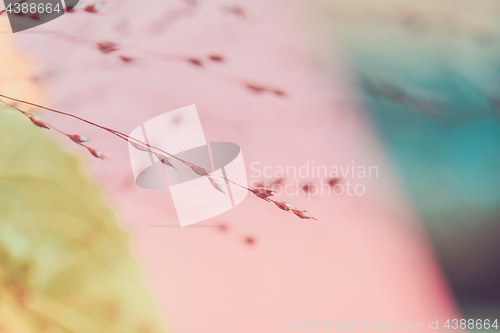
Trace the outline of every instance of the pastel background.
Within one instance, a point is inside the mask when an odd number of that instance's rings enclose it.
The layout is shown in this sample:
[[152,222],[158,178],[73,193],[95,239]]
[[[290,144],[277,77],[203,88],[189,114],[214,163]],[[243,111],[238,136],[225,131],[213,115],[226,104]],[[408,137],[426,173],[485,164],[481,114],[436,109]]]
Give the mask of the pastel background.
[[[493,292],[498,271],[497,247],[498,223],[498,112],[492,107],[496,91],[483,91],[487,77],[498,85],[483,58],[494,60],[495,48],[482,39],[475,45],[442,45],[453,37],[439,35],[442,31],[408,32],[397,23],[409,21],[412,29],[422,16],[441,22],[440,5],[415,8],[409,1],[403,7],[388,0],[376,5],[367,2],[250,0],[240,3],[221,1],[108,1],[97,14],[79,9],[44,25],[15,35],[10,34],[4,17],[0,37],[0,93],[63,110],[126,133],[150,119],[177,108],[196,104],[207,141],[232,141],[241,147],[250,182],[255,174],[250,165],[296,167],[314,163],[318,166],[377,166],[379,177],[363,178],[341,175],[341,182],[363,183],[365,195],[279,195],[282,199],[310,212],[318,221],[300,219],[250,195],[237,208],[192,227],[176,228],[177,218],[169,190],[145,190],[135,185],[126,142],[81,122],[35,109],[39,117],[63,130],[85,135],[110,158],[104,163],[60,135],[47,131],[40,133],[82,163],[81,173],[99,187],[102,204],[115,214],[109,219],[129,233],[131,250],[143,270],[144,294],[149,294],[165,324],[161,332],[290,332],[292,318],[300,322],[366,320],[374,322],[423,322],[423,331],[429,331],[428,322],[439,320],[439,332],[448,318],[494,318],[498,304],[498,288]],[[285,177],[282,184],[313,184],[331,180],[309,176],[298,179]],[[109,54],[98,50],[97,42],[117,42],[118,50]],[[457,38],[468,36],[459,19],[448,31]],[[281,93],[256,92],[255,85],[278,89]],[[494,12],[486,9],[476,20],[482,22]],[[208,61],[209,55],[223,55],[224,62]],[[495,37],[495,25],[479,28]],[[68,326],[54,324],[61,332],[72,332]],[[2,187],[0,196],[9,197],[8,187]],[[149,332],[142,328],[127,328],[132,332]],[[130,278],[125,274],[115,277],[118,282]],[[122,332],[124,328],[111,327],[107,331]],[[277,181],[260,176],[257,181]],[[1,223],[12,222],[4,215]],[[436,47],[442,51],[434,59]],[[27,126],[25,118],[16,120]],[[52,196],[50,188],[43,195]]]

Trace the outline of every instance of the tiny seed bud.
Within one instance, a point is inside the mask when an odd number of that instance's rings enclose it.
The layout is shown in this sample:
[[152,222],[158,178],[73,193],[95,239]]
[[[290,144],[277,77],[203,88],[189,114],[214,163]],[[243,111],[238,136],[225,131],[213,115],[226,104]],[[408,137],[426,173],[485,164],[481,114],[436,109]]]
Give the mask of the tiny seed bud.
[[216,178],[214,176],[210,175],[208,175],[208,177],[213,187],[224,194],[225,195],[226,195],[226,191],[223,184]]
[[41,128],[50,129],[50,126],[48,124],[33,116],[29,116],[29,120],[30,119],[32,123]]
[[192,168],[192,170],[196,173],[201,176],[207,176],[209,173],[209,171],[201,167],[199,167],[194,165],[190,167]]
[[288,211],[295,209],[296,209],[293,205],[284,201],[274,201],[277,207],[283,210]]
[[102,152],[100,150],[94,149],[90,147],[86,147],[92,155],[96,157],[97,158],[103,159],[104,160],[106,158]]
[[119,48],[118,44],[111,42],[105,41],[107,42],[101,42],[97,43],[97,47],[99,50],[100,51],[106,54],[119,50]]
[[87,137],[77,134],[72,134],[67,136],[76,143],[80,144],[81,143],[88,142],[88,141]]
[[302,219],[312,219],[317,220],[317,219],[311,216],[307,211],[298,209],[293,209],[292,212],[297,216]]
[[252,192],[258,197],[262,199],[266,199],[268,197],[273,196],[275,191],[274,191],[259,187],[260,188],[251,189]]
[[84,11],[91,13],[97,13],[102,9],[103,5],[103,3],[98,2],[93,4],[87,5],[84,9]]
[[168,157],[160,153],[157,153],[155,154],[160,162],[168,166],[172,167],[176,169],[176,168],[170,161]]
[[149,151],[149,149],[142,144],[140,143],[138,143],[131,141],[128,142],[135,148],[140,151]]

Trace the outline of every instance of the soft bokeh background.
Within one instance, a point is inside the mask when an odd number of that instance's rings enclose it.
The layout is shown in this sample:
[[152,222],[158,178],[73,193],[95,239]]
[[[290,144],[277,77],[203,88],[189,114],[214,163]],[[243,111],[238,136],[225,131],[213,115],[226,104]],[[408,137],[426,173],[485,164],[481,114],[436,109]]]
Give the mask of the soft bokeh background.
[[[342,177],[341,183],[362,183],[366,189],[365,195],[283,195],[279,198],[307,210],[320,221],[301,220],[251,196],[235,209],[192,228],[174,228],[177,220],[169,190],[143,190],[134,184],[126,142],[74,120],[39,111],[41,118],[67,131],[84,134],[110,158],[106,164],[54,133],[39,133],[64,146],[67,153],[85,161],[85,172],[101,186],[102,204],[115,211],[118,223],[131,235],[131,247],[142,266],[151,293],[171,332],[289,332],[291,319],[304,322],[327,319],[340,322],[359,319],[382,322],[422,322],[425,331],[429,320],[443,322],[455,318],[494,319],[498,298],[494,283],[498,276],[498,218],[498,128],[494,84],[499,84],[483,60],[495,58],[495,23],[485,23],[495,12],[485,6],[474,22],[481,26],[470,36],[461,19],[433,31],[420,22],[443,22],[442,15],[465,17],[471,10],[448,13],[449,4],[416,6],[412,3],[370,2],[251,0],[240,3],[217,1],[190,2],[153,0],[147,2],[109,1],[98,14],[79,10],[30,31],[16,34],[1,33],[1,66],[10,69],[0,75],[0,92],[60,109],[127,133],[154,116],[195,103],[208,141],[231,141],[241,146],[249,177],[255,174],[249,166],[256,162],[263,166],[299,167],[308,163],[320,166],[378,166],[378,178]],[[284,177],[283,184],[317,184],[330,179]],[[97,42],[117,42],[119,50],[108,54],[97,50]],[[285,95],[254,91],[246,83],[280,89]],[[223,55],[223,63],[206,60],[209,54]],[[193,63],[189,57],[203,61],[203,68]],[[134,61],[125,63],[118,55],[130,57]]]
[[424,1],[417,3],[386,1],[375,4],[365,1],[355,1],[349,4],[338,1],[325,1],[322,6],[325,22],[335,18],[327,34],[340,36],[346,48],[346,60],[350,65],[365,105],[376,125],[393,163],[401,173],[401,183],[431,235],[433,246],[450,285],[466,316],[477,318],[498,315],[500,295],[498,285],[500,269],[498,241],[499,229],[500,180],[497,173],[500,166],[500,143],[498,47],[499,27],[497,18],[500,8],[498,2],[485,0],[476,2]]

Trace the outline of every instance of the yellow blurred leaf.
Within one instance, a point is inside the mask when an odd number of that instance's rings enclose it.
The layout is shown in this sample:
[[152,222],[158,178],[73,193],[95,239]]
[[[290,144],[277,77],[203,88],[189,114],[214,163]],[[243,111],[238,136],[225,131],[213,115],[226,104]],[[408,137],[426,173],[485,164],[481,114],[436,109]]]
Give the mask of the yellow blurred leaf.
[[0,105],[0,333],[29,333],[33,332],[54,333],[68,332],[81,333],[102,333],[119,332],[152,333],[165,331],[161,317],[147,288],[140,267],[130,252],[128,235],[118,226],[114,212],[104,204],[100,190],[84,171],[83,162],[63,149],[58,142],[36,127],[25,117]]

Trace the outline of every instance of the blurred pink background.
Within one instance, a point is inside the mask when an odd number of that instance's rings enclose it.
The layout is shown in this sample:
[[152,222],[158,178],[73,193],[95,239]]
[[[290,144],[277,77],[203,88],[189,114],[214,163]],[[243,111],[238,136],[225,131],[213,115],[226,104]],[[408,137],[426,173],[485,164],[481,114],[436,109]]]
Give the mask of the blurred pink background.
[[[315,165],[338,166],[362,165],[378,167],[380,177],[361,180],[367,189],[364,196],[279,196],[314,215],[319,221],[301,220],[251,195],[235,209],[200,224],[206,226],[224,224],[227,230],[210,227],[180,228],[152,226],[177,224],[177,219],[169,190],[144,190],[134,184],[126,143],[104,132],[72,120],[45,113],[43,117],[59,127],[84,134],[110,158],[105,164],[69,143],[68,148],[88,160],[88,170],[100,184],[123,225],[132,234],[134,250],[144,266],[149,284],[172,331],[182,333],[289,332],[292,318],[302,322],[328,320],[339,321],[362,320],[392,322],[422,322],[426,332],[429,319],[443,321],[459,317],[428,245],[425,233],[398,185],[397,176],[387,160],[376,133],[350,86],[349,74],[335,40],[326,38],[308,2],[250,0],[241,5],[253,15],[249,20],[223,10],[235,3],[222,1],[204,1],[194,6],[182,1],[151,0],[147,2],[110,1],[99,14],[76,12],[16,36],[18,46],[33,57],[45,93],[45,105],[75,114],[126,133],[155,116],[191,104],[196,104],[207,140],[234,142],[241,147],[249,176],[253,161],[265,166],[301,166],[314,161]],[[225,56],[225,63],[210,62],[202,69],[182,60],[159,60],[160,56],[144,50],[204,58],[211,53]],[[243,86],[240,79],[282,89],[287,97],[254,93]],[[120,44],[120,50],[113,54],[100,53],[92,42],[111,41]],[[117,58],[118,54],[137,58],[133,64],[123,63]],[[78,42],[53,32],[79,37]],[[255,244],[245,243],[246,237],[253,237]]]

